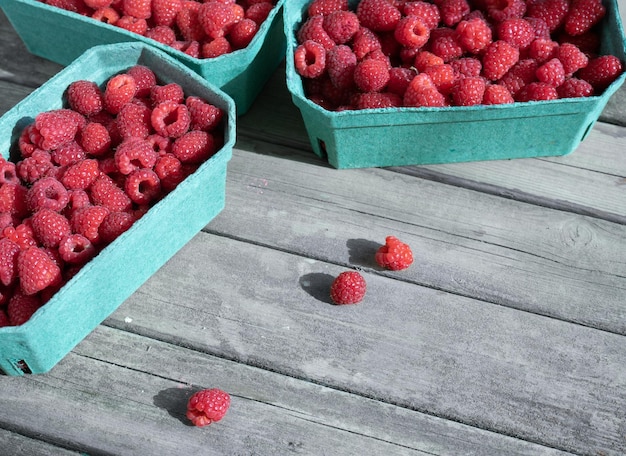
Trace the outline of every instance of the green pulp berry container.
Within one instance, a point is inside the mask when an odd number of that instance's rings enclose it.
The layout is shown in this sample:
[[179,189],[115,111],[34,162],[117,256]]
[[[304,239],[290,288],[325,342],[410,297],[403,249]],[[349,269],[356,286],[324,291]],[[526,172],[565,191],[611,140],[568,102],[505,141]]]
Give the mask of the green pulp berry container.
[[82,79],[91,80],[101,85],[112,76],[136,64],[144,65],[152,69],[161,84],[175,82],[182,86],[187,96],[198,96],[225,110],[224,146],[153,207],[128,230],[107,246],[89,262],[23,325],[0,328],[0,370],[12,376],[47,372],[79,343],[224,208],[226,173],[235,140],[236,117],[233,99],[168,55],[159,50],[141,43],[124,43],[98,46],[86,52],[0,118],[0,148],[6,158],[17,154],[17,140],[24,127],[30,124],[38,113],[64,107],[64,92],[71,82]]
[[235,100],[238,115],[245,114],[285,56],[285,39],[283,31],[282,12],[283,0],[279,0],[248,47],[216,58],[208,59],[197,59],[156,41],[108,24],[34,0],[0,0],[0,6],[29,51],[36,55],[66,66],[87,50],[96,45],[126,42],[138,42],[153,46],[180,61],[187,67],[220,88]]
[[[593,127],[609,99],[624,82],[626,74],[622,75],[599,96],[491,106],[377,109],[331,112],[305,98],[301,76],[295,71],[293,53],[298,44],[295,35],[306,16],[309,0],[291,0],[284,5],[284,24],[287,43],[286,71],[287,85],[294,103],[300,110],[312,148],[317,155],[326,159],[336,169],[414,165],[566,155],[575,150]],[[603,21],[601,54],[611,54],[626,62],[625,40],[616,0],[606,0],[607,13]],[[359,3],[351,0],[351,7]]]

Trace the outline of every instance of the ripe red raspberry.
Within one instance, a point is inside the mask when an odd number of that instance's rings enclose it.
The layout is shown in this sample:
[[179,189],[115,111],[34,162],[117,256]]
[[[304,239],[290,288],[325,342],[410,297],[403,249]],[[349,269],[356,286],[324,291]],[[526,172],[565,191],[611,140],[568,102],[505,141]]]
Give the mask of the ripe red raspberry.
[[428,51],[419,51],[415,56],[414,60],[413,65],[418,72],[423,72],[427,67],[435,65],[440,65],[445,63],[442,58]]
[[80,131],[78,137],[78,141],[85,153],[96,157],[104,155],[110,150],[112,142],[109,132],[105,126],[99,123],[93,122],[89,122]]
[[93,204],[103,206],[107,208],[112,212],[123,211],[129,210],[132,206],[132,202],[122,189],[107,175],[102,175],[93,183],[89,190]]
[[62,212],[66,216],[69,220],[74,210],[91,205],[91,201],[88,194],[85,190],[69,190],[68,193],[69,200],[68,203]]
[[145,138],[151,133],[151,110],[143,104],[131,102],[123,106],[117,117],[117,124],[118,130],[122,138],[136,137]]
[[563,65],[565,73],[567,77],[571,76],[578,70],[587,66],[589,59],[586,54],[581,51],[577,46],[571,43],[562,43],[556,51],[556,57],[560,60]]
[[152,12],[151,9],[151,4],[152,0],[121,0],[121,8],[124,15],[131,16],[135,18],[142,19],[146,19],[150,18]]
[[15,184],[20,183],[19,179],[17,175],[16,167],[15,163],[7,160],[0,156],[0,186],[6,183]]
[[132,226],[137,219],[135,215],[129,212],[110,212],[103,220],[99,227],[99,233],[102,241],[106,244],[110,243]]
[[514,18],[512,19],[508,19],[499,23],[496,27],[498,38],[505,41],[521,50],[528,48],[535,38],[535,31],[533,27],[529,22],[522,18]]
[[18,289],[10,299],[7,305],[7,314],[11,326],[18,326],[26,323],[41,306],[41,301],[38,295],[27,295]]
[[271,12],[274,6],[271,2],[267,1],[256,3],[249,5],[245,12],[245,18],[253,20],[256,24],[260,27],[267,18]]
[[520,89],[515,96],[516,101],[522,102],[537,101],[554,100],[558,98],[558,94],[556,88],[553,86],[543,82],[531,82]]
[[532,41],[528,48],[528,57],[533,59],[537,61],[538,63],[542,63],[549,60],[557,55],[559,44],[551,39],[541,38],[537,38]]
[[183,4],[183,0],[152,0],[152,19],[155,25],[161,25],[170,27],[174,25],[178,13],[182,8]]
[[54,166],[52,162],[52,157],[49,152],[37,149],[32,155],[17,162],[16,167],[17,174],[22,181],[28,184],[30,184],[46,176],[50,173]]
[[519,49],[502,40],[496,40],[487,47],[482,59],[483,67],[483,74],[488,80],[493,81],[497,80],[504,76],[510,68],[512,68],[519,59]]
[[176,17],[176,25],[181,35],[185,40],[202,42],[206,35],[202,26],[198,18],[197,12],[202,3],[187,1],[183,3],[182,9],[179,12]]
[[390,78],[387,87],[387,91],[398,95],[402,97],[411,81],[416,74],[416,72],[410,68],[398,67],[394,67],[389,70]]
[[362,59],[373,51],[381,49],[381,42],[377,35],[369,29],[364,27],[361,27],[358,32],[354,35],[352,43],[352,49],[358,60]]
[[137,85],[133,77],[127,74],[119,74],[114,76],[107,81],[104,93],[104,106],[107,111],[112,114],[117,115],[124,105],[132,100],[136,93]]
[[67,98],[69,106],[76,111],[86,116],[94,115],[101,111],[103,107],[103,95],[98,85],[91,81],[84,80],[80,80],[71,83],[67,90]]
[[229,37],[232,46],[234,50],[246,48],[257,34],[259,27],[257,23],[251,19],[245,18],[234,24],[230,30]]
[[430,37],[430,29],[423,19],[417,16],[404,16],[398,23],[394,31],[394,38],[403,46],[407,48],[421,48],[427,43]]
[[393,236],[387,236],[385,245],[381,246],[375,254],[375,259],[378,265],[384,268],[396,271],[406,269],[413,263],[413,256],[412,251],[409,245],[402,242],[397,238]]
[[439,27],[431,31],[431,36],[429,44],[430,52],[442,58],[446,63],[462,56],[465,51],[459,42],[459,37],[455,29],[444,27]]
[[326,70],[326,50],[322,44],[312,40],[305,40],[302,44],[298,45],[294,52],[294,65],[296,70],[302,77],[309,78],[316,78],[322,75]]
[[161,197],[161,186],[160,181],[156,173],[150,169],[144,169],[136,169],[126,177],[125,184],[125,192],[133,202],[139,205],[147,205],[157,200]]
[[526,16],[533,18],[543,19],[551,32],[552,32],[559,28],[563,23],[568,13],[570,4],[569,0],[527,0],[526,3],[527,9]]
[[357,63],[357,57],[348,45],[338,45],[327,52],[326,70],[332,84],[337,88],[343,90],[351,90],[354,86],[354,73]]
[[115,163],[117,168],[122,174],[126,175],[139,168],[152,168],[156,162],[157,156],[150,143],[144,139],[131,137],[123,141],[118,147],[115,153]]
[[536,74],[538,81],[543,82],[552,86],[557,87],[561,85],[565,80],[565,72],[562,64],[558,58],[554,58],[544,63],[536,69]]
[[182,41],[176,40],[172,45],[173,48],[178,50],[194,58],[201,58],[201,52],[200,43],[197,41]]
[[357,86],[362,92],[379,92],[385,88],[389,80],[389,68],[387,64],[381,60],[369,58],[358,63],[354,70],[354,79]]
[[212,104],[207,102],[201,98],[193,96],[186,97],[185,103],[189,111],[191,119],[190,130],[201,130],[210,132],[216,129],[220,124],[224,115],[224,111],[220,108]]
[[172,46],[176,39],[176,33],[171,27],[163,25],[159,25],[148,29],[144,35],[146,37],[154,40],[167,46]]
[[424,73],[420,73],[413,78],[406,91],[403,98],[403,105],[409,107],[442,107],[446,105],[446,100],[443,94],[438,91],[436,86],[428,75]]
[[46,208],[58,212],[64,209],[68,202],[69,198],[67,190],[63,184],[53,177],[44,177],[34,183],[27,193],[26,198],[27,205],[32,212]]
[[185,98],[184,90],[179,84],[175,83],[171,83],[163,85],[155,85],[151,88],[150,97],[153,107],[161,103],[168,101],[176,103],[183,103]]
[[620,76],[623,70],[622,63],[618,58],[612,55],[603,55],[590,60],[587,65],[576,73],[577,77],[586,81],[592,85],[596,93],[599,93],[611,84],[616,79]]
[[436,28],[441,20],[441,16],[439,12],[439,8],[433,3],[422,1],[411,1],[404,3],[402,10],[405,16],[410,16],[412,15],[420,17],[428,27],[430,30]]
[[225,415],[230,407],[231,399],[229,394],[217,388],[213,388],[195,392],[188,401],[186,416],[195,426],[202,427],[221,420]]
[[58,285],[61,281],[61,271],[59,267],[47,253],[39,247],[32,246],[24,250],[21,250],[17,259],[17,266],[20,288],[25,295],[32,295],[50,286]]
[[493,21],[498,22],[513,18],[519,18],[523,17],[526,11],[526,2],[523,0],[485,0],[485,9],[488,15]]
[[191,130],[175,140],[172,146],[172,154],[182,163],[195,164],[199,164],[205,161],[216,153],[217,149],[215,140],[212,134],[199,130]]
[[73,140],[50,152],[50,159],[52,163],[62,167],[68,166],[73,164],[86,158],[86,153],[78,142]]
[[474,54],[478,53],[487,47],[492,41],[492,31],[490,25],[483,19],[477,18],[473,18],[468,20],[463,20],[458,23],[456,27],[456,31],[458,35],[458,42],[465,51]]
[[104,206],[96,205],[92,206],[88,206],[74,211],[70,220],[70,223],[73,233],[82,235],[95,245],[99,244],[101,240],[99,232],[99,227],[103,220],[110,212],[110,210]]
[[358,110],[367,109],[376,109],[398,107],[402,106],[402,98],[400,95],[388,92],[372,92],[368,93],[363,93],[357,94],[356,99],[353,103],[353,107]]
[[5,286],[11,285],[17,277],[17,258],[20,251],[21,250],[19,245],[8,238],[5,237],[0,240],[0,282]]
[[330,292],[330,296],[333,302],[338,305],[351,304],[355,304],[362,301],[366,293],[366,282],[362,275],[356,271],[344,271],[337,276],[331,285]]
[[606,9],[601,0],[572,0],[569,10],[564,23],[564,29],[566,33],[572,36],[582,35],[587,32],[604,18],[606,13]]
[[39,243],[45,247],[52,248],[58,247],[61,240],[70,234],[70,224],[66,217],[57,212],[45,208],[34,213],[30,220],[34,236]]
[[213,58],[230,53],[233,49],[230,43],[226,37],[219,37],[210,41],[206,41],[202,44],[201,49],[201,54],[203,58]]
[[61,258],[65,263],[83,265],[96,255],[97,251],[91,242],[85,237],[79,234],[70,234],[61,240],[58,249],[59,254]]
[[181,136],[188,131],[191,123],[191,118],[188,109],[184,104],[167,101],[159,104],[153,110],[151,116],[151,123],[156,133],[166,137],[177,138]]
[[119,27],[130,32],[132,32],[142,36],[147,32],[148,28],[148,24],[146,19],[138,18],[132,16],[124,15],[115,23],[115,26]]
[[428,75],[437,88],[437,90],[445,96],[449,95],[457,80],[457,74],[451,64],[444,64],[440,65],[433,65],[424,69],[423,73]]
[[458,79],[452,91],[452,95],[453,105],[458,106],[470,106],[477,105],[482,103],[486,85],[484,78],[480,77],[469,77],[465,76]]
[[217,0],[210,0],[201,5],[197,12],[199,21],[203,28],[206,35],[213,39],[226,36],[232,26],[238,19],[234,9],[228,4],[223,3]]
[[453,27],[459,23],[466,15],[470,13],[470,6],[467,0],[439,0],[437,3],[439,7],[441,18],[441,22],[448,27]]
[[485,90],[482,103],[485,105],[492,105],[513,103],[514,99],[509,90],[505,86],[497,84],[488,84]]
[[304,23],[299,28],[296,36],[299,44],[303,44],[305,41],[312,40],[322,45],[326,50],[330,50],[336,43],[328,34],[324,28],[324,17],[320,15],[308,17]]
[[400,20],[402,15],[399,9],[389,0],[361,0],[356,9],[356,13],[362,27],[366,27],[375,32],[393,31]]
[[[79,128],[80,124],[76,117],[69,114],[68,110],[60,109],[40,113],[35,118],[35,127],[37,132],[41,139],[37,145],[42,149],[47,151],[55,149],[67,142],[73,140]],[[81,114],[75,113],[79,116]]]
[[24,216],[28,213],[27,200],[28,191],[27,187],[22,184],[5,183],[0,186],[0,213],[8,213],[20,218]]
[[19,245],[20,249],[24,250],[32,246],[37,246],[37,242],[34,238],[34,234],[30,225],[30,220],[25,220],[21,223],[16,226],[17,227],[8,226],[3,230],[2,235]]
[[570,77],[565,80],[563,84],[557,87],[557,92],[560,98],[573,98],[593,96],[594,91],[593,87],[588,82],[574,77]]
[[351,40],[352,38],[360,28],[360,23],[358,18],[354,12],[339,10],[324,16],[322,26],[330,38],[337,44],[344,44]]
[[161,182],[162,189],[166,192],[173,190],[179,183],[183,181],[185,177],[185,173],[182,167],[180,160],[170,153],[162,155],[158,158],[154,168],[154,170]]
[[67,190],[71,190],[80,189],[85,190],[93,183],[100,173],[98,161],[95,159],[85,159],[78,162],[68,166],[68,167],[63,174],[60,180]]
[[477,58],[471,57],[463,57],[452,61],[450,64],[454,70],[458,75],[466,76],[475,77],[480,75],[482,71],[482,65],[481,61]]
[[514,97],[520,89],[528,83],[536,81],[536,71],[539,65],[537,61],[533,59],[524,59],[517,62],[498,82],[507,88]]
[[329,14],[335,11],[346,11],[349,9],[348,0],[313,0],[309,5],[307,9],[308,16],[323,15]]

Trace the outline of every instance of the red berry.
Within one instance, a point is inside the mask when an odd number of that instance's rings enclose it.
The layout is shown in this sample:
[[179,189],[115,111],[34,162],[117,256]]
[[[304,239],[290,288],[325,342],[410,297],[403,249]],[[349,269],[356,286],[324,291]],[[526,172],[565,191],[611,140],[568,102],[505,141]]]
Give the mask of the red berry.
[[14,184],[19,184],[19,179],[17,176],[15,163],[7,160],[0,156],[0,185],[7,183]]
[[354,12],[339,10],[326,15],[324,17],[322,24],[323,28],[331,39],[337,44],[344,44],[351,40],[352,38],[360,28],[360,23],[358,18]]
[[132,100],[136,93],[137,85],[133,77],[127,74],[119,74],[109,79],[106,85],[104,93],[104,106],[107,111],[112,114],[118,114],[124,105]]
[[215,130],[220,124],[224,115],[224,111],[220,108],[198,97],[190,96],[185,101],[191,117],[190,130],[201,130],[209,132]]
[[188,1],[183,3],[182,9],[179,12],[176,17],[176,24],[182,37],[186,40],[191,41],[202,41],[206,35],[198,17],[197,12],[201,4],[198,2],[190,2]]
[[129,212],[110,212],[103,220],[99,227],[99,233],[102,241],[107,244],[111,242],[131,227],[138,217]]
[[357,63],[357,57],[348,45],[338,45],[331,49],[327,54],[327,60],[326,67],[327,73],[333,86],[341,90],[351,90],[354,86],[354,73]]
[[217,147],[213,135],[204,131],[198,130],[193,130],[188,132],[176,139],[172,146],[172,154],[182,163],[199,164],[205,161],[217,152]]
[[347,11],[349,7],[348,0],[313,0],[308,7],[307,12],[309,16],[322,15],[330,14],[335,11]]
[[470,6],[467,0],[439,0],[437,3],[439,7],[441,18],[441,22],[448,27],[452,27],[459,23],[466,15],[470,13]]
[[500,22],[497,26],[497,31],[498,39],[505,41],[521,50],[525,49],[532,43],[535,38],[535,31],[533,27],[529,22],[522,18],[513,18]]
[[485,89],[482,103],[486,105],[492,105],[512,103],[514,102],[514,98],[506,87],[502,85],[494,84],[489,84]]
[[369,93],[362,93],[357,95],[356,99],[353,103],[354,105],[354,109],[376,109],[396,107],[402,106],[402,98],[400,95],[388,92],[371,92]]
[[54,177],[45,177],[33,183],[26,196],[26,201],[29,208],[32,212],[45,208],[58,212],[64,209],[69,200],[68,193],[64,185]]
[[443,94],[440,93],[431,78],[426,73],[420,73],[413,78],[406,91],[403,98],[403,105],[409,107],[442,107],[446,105],[446,100]]
[[70,84],[67,91],[67,95],[68,103],[72,109],[86,116],[94,115],[101,111],[103,107],[103,95],[98,85],[91,81],[83,80],[79,80]]
[[556,30],[562,25],[569,10],[570,3],[569,0],[526,0],[527,10],[527,16],[532,18],[543,19],[551,32]]
[[460,43],[458,34],[455,29],[444,27],[439,27],[431,31],[431,36],[429,44],[430,52],[442,58],[446,63],[462,56],[464,52],[464,50]]
[[199,391],[192,395],[188,402],[186,416],[195,426],[205,426],[221,420],[225,415],[229,408],[231,400],[229,394],[216,388]]
[[137,34],[143,36],[147,32],[148,28],[148,24],[146,19],[133,17],[134,16],[124,15],[114,25],[123,29]]
[[201,49],[201,54],[203,58],[213,58],[230,53],[233,49],[230,43],[226,37],[218,37],[211,41],[207,41],[202,44]]
[[492,41],[492,30],[488,23],[483,19],[477,18],[467,20],[463,20],[458,23],[456,27],[456,31],[458,35],[458,41],[465,51],[475,54],[486,48]]
[[417,16],[404,16],[398,23],[394,31],[394,36],[398,43],[407,48],[420,48],[426,44],[430,37],[430,29],[423,19]]
[[60,256],[63,261],[70,264],[76,264],[83,265],[96,255],[97,251],[91,242],[85,237],[80,234],[71,234],[62,239],[59,245],[58,250]]
[[493,81],[497,80],[506,74],[509,69],[513,67],[519,58],[519,52],[518,48],[502,40],[496,40],[487,47],[482,59],[483,65],[483,74],[488,80]]
[[7,305],[7,313],[11,326],[18,326],[26,323],[41,306],[41,301],[38,295],[27,295],[18,289],[10,299]]
[[520,89],[515,96],[516,101],[524,102],[533,101],[537,101],[554,100],[558,98],[558,94],[556,88],[549,84],[542,82],[531,82]]
[[589,63],[589,59],[586,54],[581,51],[577,46],[571,43],[562,43],[556,51],[556,57],[560,60],[563,65],[566,76],[570,76],[580,69],[585,67]]
[[175,83],[169,83],[171,84],[160,85],[156,85],[152,86],[150,93],[150,98],[154,107],[159,104],[167,101],[177,103],[183,103],[185,98],[184,92],[182,88],[179,84]]
[[198,10],[198,17],[199,21],[202,26],[204,31],[209,37],[213,39],[225,36],[237,19],[235,11],[230,4],[226,4],[217,0],[210,0],[201,5]]
[[73,140],[81,125],[76,115],[80,117],[80,114],[72,115],[66,109],[59,109],[38,114],[35,118],[35,127],[40,139],[37,145],[44,150],[53,150],[70,141]]
[[123,106],[117,116],[117,128],[122,138],[137,137],[145,138],[151,133],[151,110],[146,106],[140,103],[134,103],[130,102]]
[[323,46],[326,50],[330,50],[336,43],[328,34],[324,28],[324,17],[320,15],[308,17],[306,21],[298,28],[297,37],[298,43],[302,44],[306,41],[311,40],[316,42]]
[[150,169],[144,169],[136,169],[126,177],[125,184],[125,192],[133,202],[139,205],[148,205],[161,197],[161,186],[160,181],[156,173]]
[[130,16],[141,19],[146,19],[150,18],[151,14],[151,0],[121,0],[121,7],[124,14]]
[[131,137],[123,141],[118,147],[115,153],[115,163],[117,168],[122,174],[126,175],[139,168],[152,168],[156,162],[157,156],[150,143],[144,139]]
[[[112,212],[117,211],[125,211],[130,209],[133,204],[122,188],[120,188],[108,175],[102,175],[93,183],[89,190],[93,204],[104,206]],[[76,207],[75,209],[80,209],[80,207]]]
[[393,31],[400,20],[402,15],[398,8],[389,0],[361,0],[357,6],[356,13],[359,19],[361,26],[368,28],[374,32]]
[[0,281],[3,285],[8,286],[12,284],[17,277],[17,258],[20,251],[21,250],[19,245],[8,238],[5,237],[0,240]]
[[152,19],[157,26],[162,25],[171,27],[175,22],[177,14],[182,8],[183,4],[183,0],[152,0]]
[[61,183],[69,190],[81,189],[84,190],[88,188],[95,180],[99,176],[100,172],[98,162],[96,159],[85,159],[71,165],[66,169],[61,178]]
[[25,295],[32,295],[50,286],[58,285],[61,281],[61,271],[59,267],[47,253],[39,247],[32,246],[18,253],[17,265],[20,288]]
[[330,296],[333,302],[338,305],[349,304],[356,304],[363,300],[366,292],[366,282],[362,275],[356,271],[344,271],[337,276],[331,285],[330,292]]
[[352,49],[358,60],[362,59],[373,51],[381,49],[381,42],[377,35],[369,29],[365,27],[361,27],[358,32],[354,35],[352,43]]
[[135,65],[125,72],[135,80],[136,88],[135,96],[140,97],[145,97],[150,95],[151,88],[157,83],[156,76],[152,70],[146,66],[142,65]]
[[112,143],[111,137],[107,128],[102,124],[94,122],[89,122],[81,129],[78,138],[79,143],[85,153],[95,156],[101,156],[109,151]]
[[296,70],[302,77],[309,78],[316,78],[322,75],[326,70],[326,50],[322,44],[312,40],[306,40],[295,49],[294,56],[294,65]]
[[437,27],[441,19],[438,7],[433,3],[417,0],[419,1],[412,1],[404,3],[403,12],[405,16],[410,16],[412,15],[420,17],[428,27],[431,30]]
[[385,245],[381,246],[375,254],[375,259],[378,265],[385,268],[396,271],[406,269],[412,264],[413,260],[412,251],[408,244],[403,243],[397,238],[393,236],[387,236]]
[[585,80],[593,86],[595,91],[599,93],[611,84],[616,79],[620,76],[623,70],[622,63],[618,58],[612,55],[603,55],[590,60],[587,65],[576,73],[578,78]]
[[74,211],[70,221],[72,232],[83,235],[85,237],[94,244],[98,244],[101,240],[99,232],[99,227],[103,220],[111,211],[104,206],[98,206],[88,206]]
[[572,36],[582,35],[587,32],[595,25],[603,19],[606,13],[606,9],[601,0],[572,0],[569,10],[564,23],[564,29],[566,33]]
[[563,84],[556,88],[560,99],[561,98],[571,98],[586,97],[594,95],[594,90],[592,86],[586,81],[576,78],[572,77],[566,79]]
[[559,45],[558,43],[548,38],[537,38],[532,41],[528,48],[528,56],[533,59],[540,63],[542,63],[555,57],[558,51]]
[[526,2],[523,0],[485,0],[485,8],[489,17],[496,22],[501,22],[508,19],[515,18],[519,18],[523,17],[526,11]]
[[389,69],[387,64],[381,60],[373,59],[366,59],[357,64],[354,71],[354,79],[357,86],[362,92],[377,92],[384,89],[389,80]]
[[229,33],[229,38],[233,49],[242,49],[247,47],[256,35],[260,26],[252,19],[245,18],[234,24]]
[[536,71],[536,75],[538,80],[553,86],[553,87],[557,87],[561,85],[565,80],[565,72],[562,64],[559,59],[554,58],[540,65]]
[[35,238],[45,247],[52,248],[58,247],[59,244],[65,237],[69,235],[71,230],[69,222],[65,216],[57,212],[45,208],[36,212],[30,219],[31,224]]
[[456,83],[452,91],[453,104],[457,106],[470,106],[477,105],[482,103],[486,85],[484,78],[480,77],[469,77],[461,77]]
[[191,123],[191,119],[187,107],[183,104],[170,101],[166,101],[157,105],[153,110],[151,116],[151,123],[156,133],[166,137],[176,138],[181,136],[188,131]]

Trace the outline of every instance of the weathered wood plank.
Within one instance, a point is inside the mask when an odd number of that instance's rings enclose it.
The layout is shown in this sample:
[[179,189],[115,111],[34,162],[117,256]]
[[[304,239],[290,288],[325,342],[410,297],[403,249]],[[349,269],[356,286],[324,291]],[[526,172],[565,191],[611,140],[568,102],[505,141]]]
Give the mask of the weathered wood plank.
[[38,440],[35,438],[31,438],[0,428],[0,451],[3,456],[78,456],[80,453],[72,451]]
[[[386,277],[372,270],[362,271],[368,283],[368,297],[358,306],[336,306],[329,304],[328,290],[331,280],[345,267],[201,232],[107,320],[107,324],[280,373],[451,420],[577,454],[624,454],[626,413],[626,350],[624,337],[403,282],[401,275]],[[368,239],[352,245],[352,255],[359,256],[372,246]]]
[[[61,439],[89,454],[142,455],[152,454],[253,455],[270,455],[294,453],[316,455],[381,455],[477,455],[486,454],[559,456],[565,454],[560,451],[433,417],[399,407],[153,340],[101,326],[47,375],[18,378],[0,378],[0,395],[5,413],[0,420],[50,439]],[[231,408],[223,421],[202,429],[192,428],[184,417],[186,401],[194,390],[217,386],[229,392],[232,398]]]

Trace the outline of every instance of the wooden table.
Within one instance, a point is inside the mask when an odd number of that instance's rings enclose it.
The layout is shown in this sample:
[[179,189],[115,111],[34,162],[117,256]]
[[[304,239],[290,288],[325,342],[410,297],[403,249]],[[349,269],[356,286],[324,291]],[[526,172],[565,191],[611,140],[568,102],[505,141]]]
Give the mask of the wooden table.
[[[290,102],[281,66],[250,112],[238,121],[238,142],[228,169],[226,209],[48,374],[0,378],[0,454],[5,455],[543,455],[626,455],[626,134],[623,90],[614,96],[590,135],[574,153],[565,157],[380,169],[334,170],[311,152],[298,111]],[[5,112],[62,67],[29,54],[4,16],[0,14],[0,114]],[[184,416],[186,402],[192,391],[219,386],[232,395],[232,406],[223,421],[202,429],[191,426]],[[360,269],[368,282],[367,298],[357,306],[333,306],[327,292],[335,275],[352,268]],[[387,235],[395,235],[412,246],[416,261],[410,269],[396,273],[379,270],[372,255]]]

